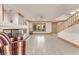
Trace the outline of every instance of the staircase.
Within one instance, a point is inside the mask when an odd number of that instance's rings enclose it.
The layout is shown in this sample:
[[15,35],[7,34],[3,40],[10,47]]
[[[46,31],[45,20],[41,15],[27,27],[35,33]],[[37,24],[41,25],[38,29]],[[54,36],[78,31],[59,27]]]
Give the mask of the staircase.
[[76,13],[68,18],[64,21],[60,22],[57,23],[57,30],[58,34],[57,32],[58,37],[62,38],[62,39],[74,44],[77,46],[79,46],[79,12]]

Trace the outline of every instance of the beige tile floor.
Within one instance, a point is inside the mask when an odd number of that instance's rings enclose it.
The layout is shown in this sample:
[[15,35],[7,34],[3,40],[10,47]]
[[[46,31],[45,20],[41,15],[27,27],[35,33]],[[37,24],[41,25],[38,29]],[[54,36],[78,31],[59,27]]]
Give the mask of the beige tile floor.
[[26,50],[26,54],[29,55],[72,55],[79,54],[79,48],[74,46],[74,45],[71,44],[55,36],[51,35],[33,35],[31,36],[30,37],[30,38],[26,40],[26,48],[27,46]]

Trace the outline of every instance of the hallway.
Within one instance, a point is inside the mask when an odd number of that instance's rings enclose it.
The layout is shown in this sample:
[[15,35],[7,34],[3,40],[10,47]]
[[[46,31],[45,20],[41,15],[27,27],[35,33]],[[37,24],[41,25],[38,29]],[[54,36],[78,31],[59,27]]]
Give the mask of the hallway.
[[51,35],[31,35],[29,39],[26,40],[26,47],[27,45],[26,50],[26,54],[29,55],[60,55],[58,54],[63,55],[64,55],[68,54],[66,55],[71,54],[73,55],[74,54],[79,54],[79,48],[74,46],[74,45],[71,44],[65,41],[64,41],[61,39],[55,36]]

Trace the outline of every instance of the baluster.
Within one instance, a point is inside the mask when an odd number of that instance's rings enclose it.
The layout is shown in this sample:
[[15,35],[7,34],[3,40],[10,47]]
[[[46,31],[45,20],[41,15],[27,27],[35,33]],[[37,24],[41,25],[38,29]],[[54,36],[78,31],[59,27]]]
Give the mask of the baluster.
[[77,24],[77,14],[75,14],[75,24]]
[[67,29],[69,27],[70,19],[70,17],[67,21]]
[[78,12],[76,15],[76,24],[78,24]]
[[78,16],[77,25],[79,22],[79,13],[78,11],[77,18]]
[[66,20],[64,23],[64,29],[66,29]]
[[78,15],[79,11],[76,15],[77,21],[76,19],[76,24],[78,24],[78,18],[79,20]]
[[72,16],[72,22],[71,27],[74,23],[74,16]]
[[71,18],[69,18],[68,23],[68,27],[70,27],[70,24]]
[[69,28],[71,26],[71,22],[72,18],[70,18],[69,23]]
[[62,30],[64,30],[64,22],[62,22]]
[[67,29],[69,26],[70,17],[67,21]]
[[74,26],[76,23],[76,13],[74,16]]
[[70,27],[73,23],[73,17],[71,17],[71,22]]
[[62,24],[63,27],[63,31],[65,27],[64,26],[64,21]]
[[71,25],[75,25],[75,15],[73,15],[73,24]]

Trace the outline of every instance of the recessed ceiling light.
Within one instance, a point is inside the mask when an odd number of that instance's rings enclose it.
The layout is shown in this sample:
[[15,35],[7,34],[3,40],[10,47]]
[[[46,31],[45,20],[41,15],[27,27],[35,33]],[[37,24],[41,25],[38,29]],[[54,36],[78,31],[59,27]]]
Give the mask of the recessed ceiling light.
[[70,12],[71,15],[77,13],[75,12]]

